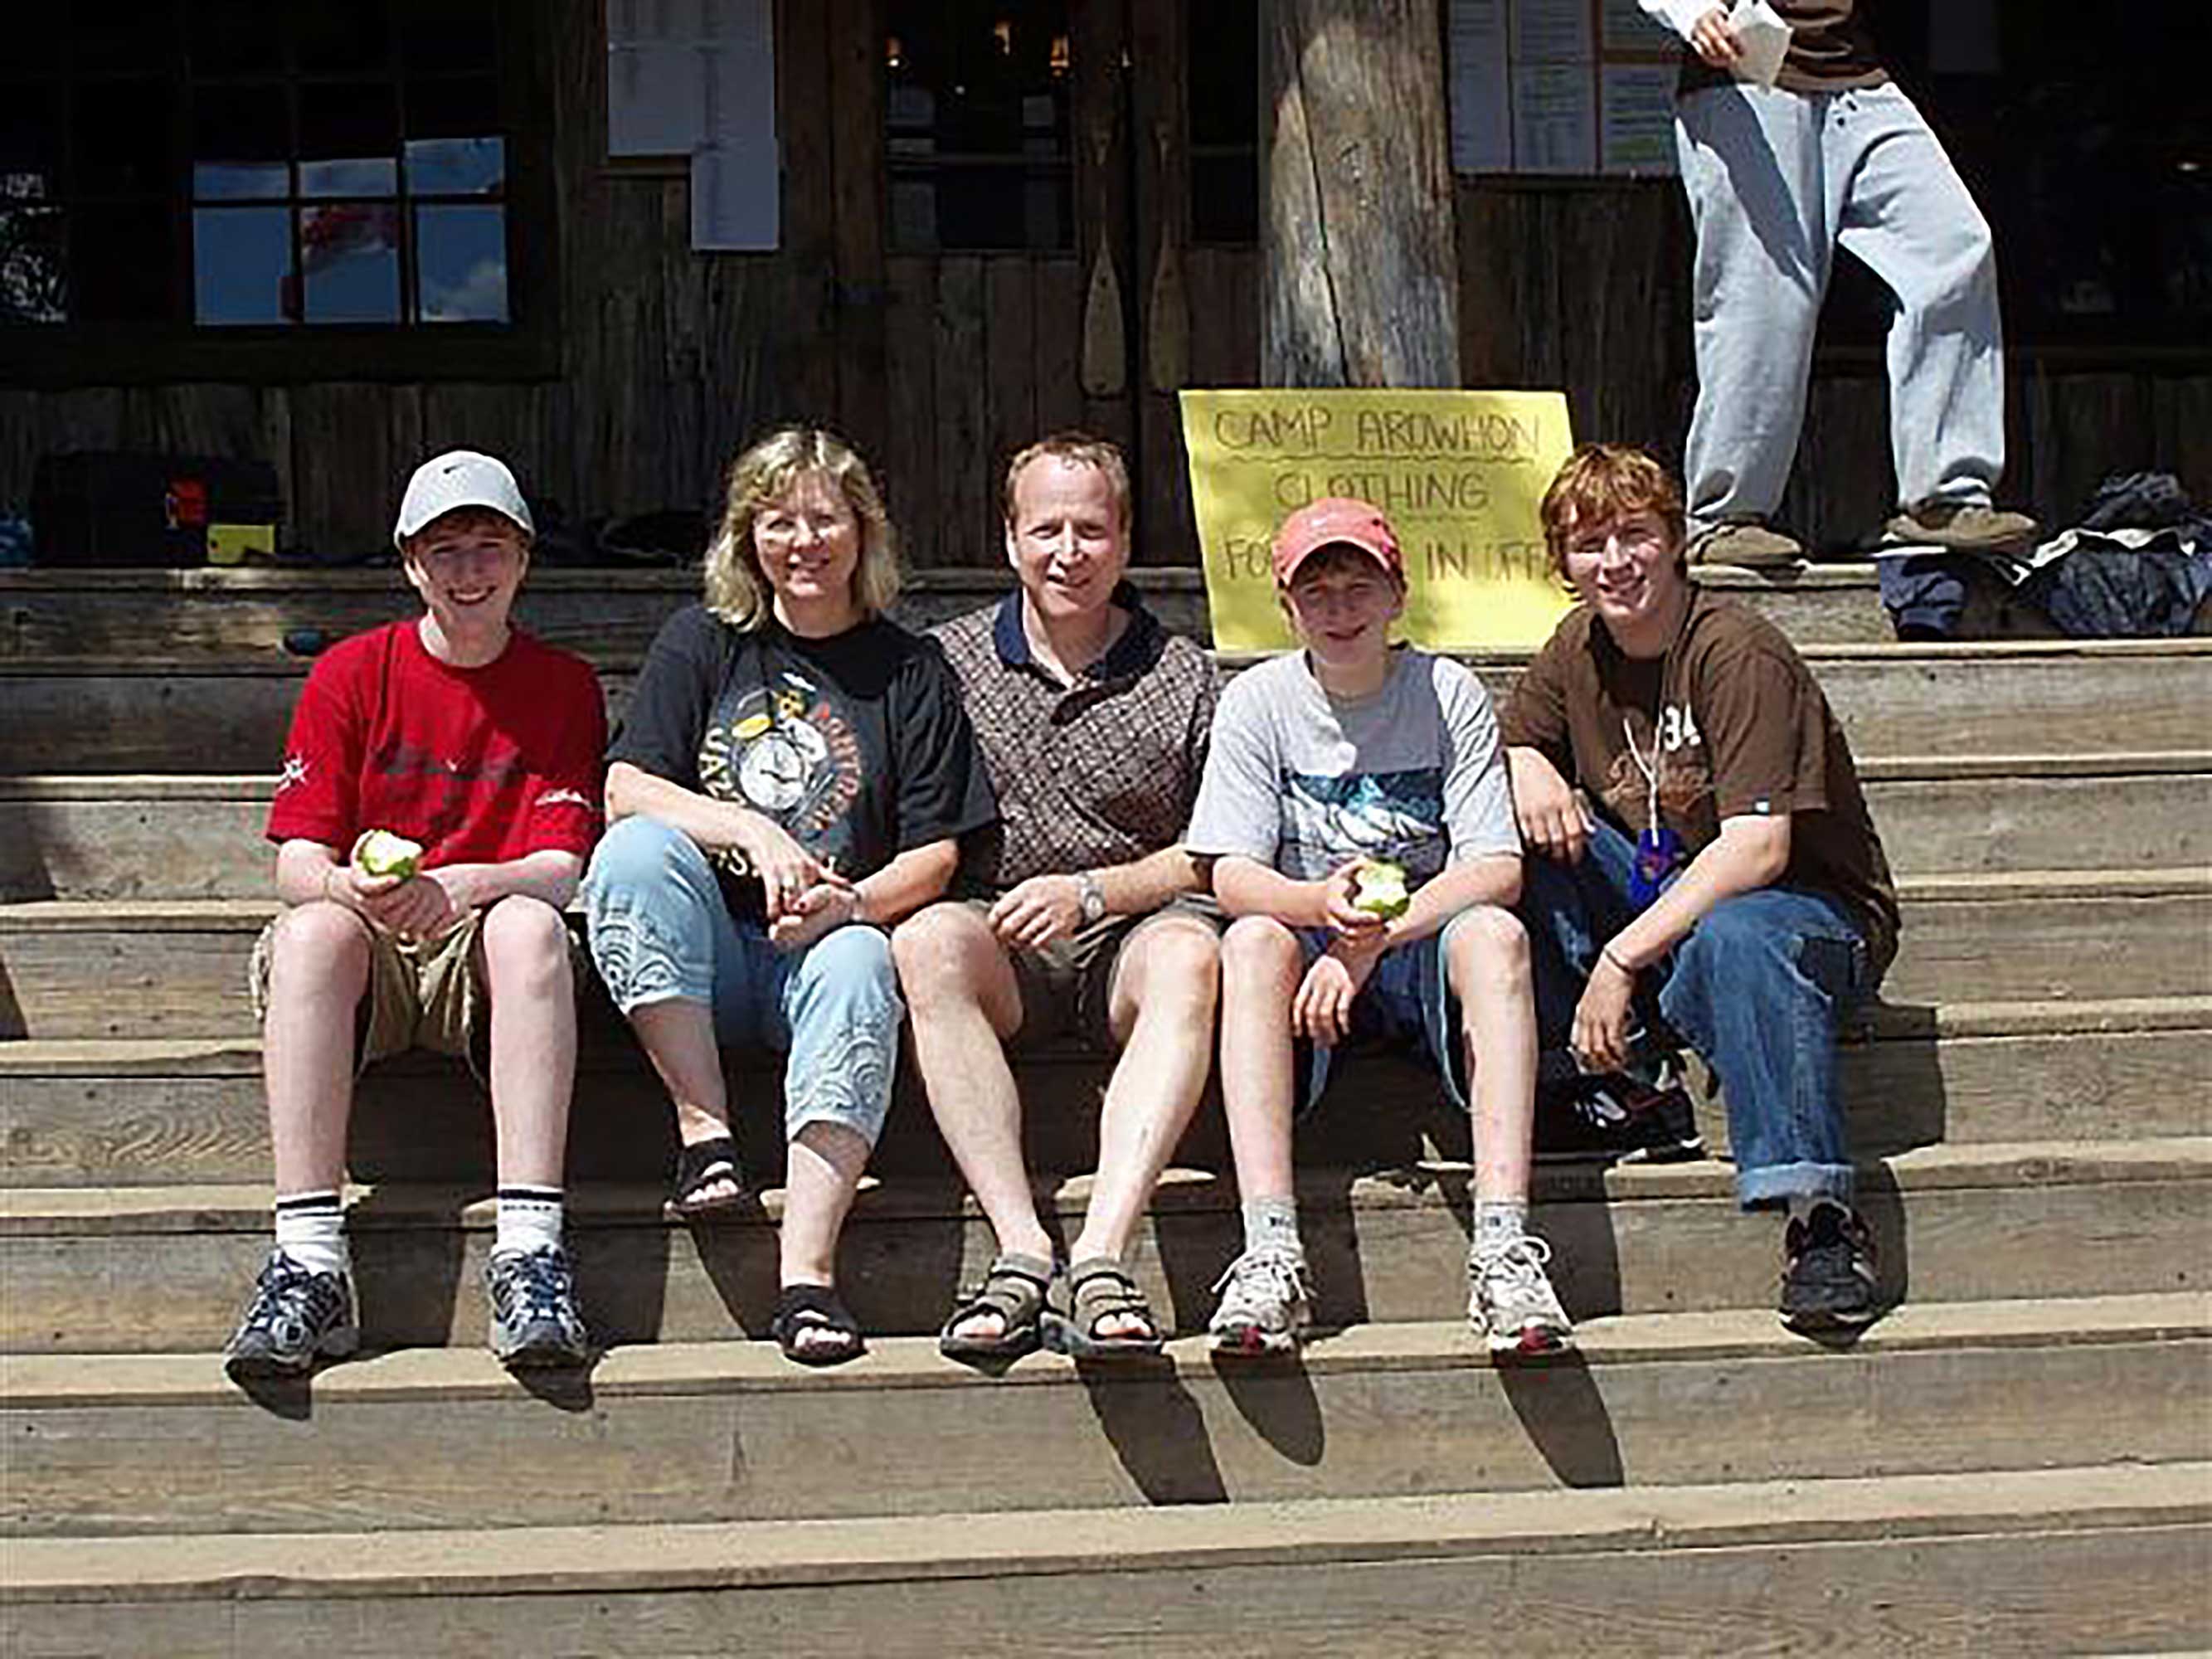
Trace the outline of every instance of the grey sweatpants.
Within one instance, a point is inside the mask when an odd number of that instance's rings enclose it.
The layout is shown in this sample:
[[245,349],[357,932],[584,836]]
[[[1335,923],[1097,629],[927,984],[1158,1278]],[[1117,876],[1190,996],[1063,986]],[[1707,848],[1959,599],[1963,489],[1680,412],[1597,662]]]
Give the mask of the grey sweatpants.
[[1693,288],[1695,350],[1699,386],[1684,465],[1692,527],[1768,517],[1781,501],[1802,424],[1815,327],[1838,246],[1872,268],[1897,300],[1887,343],[1892,447],[1899,502],[1988,503],[2003,466],[2003,392],[1999,313],[1991,237],[1984,219],[1912,101],[1894,84],[1808,95],[1738,83],[1700,90],[1679,101],[1676,131],[1681,176],[1697,234]]

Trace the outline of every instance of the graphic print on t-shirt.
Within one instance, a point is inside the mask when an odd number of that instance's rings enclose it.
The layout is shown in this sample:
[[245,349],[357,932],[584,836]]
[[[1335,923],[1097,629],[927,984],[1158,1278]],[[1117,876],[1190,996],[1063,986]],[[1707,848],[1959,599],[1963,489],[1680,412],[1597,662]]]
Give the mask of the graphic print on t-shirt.
[[817,853],[842,853],[843,836],[836,836],[839,845],[824,847],[860,792],[864,770],[860,739],[836,690],[785,666],[767,682],[734,690],[718,704],[708,723],[700,752],[699,774],[707,793],[744,804],[776,820],[795,838]]
[[1301,867],[1296,852],[1304,852],[1307,867],[1332,867],[1354,856],[1382,859],[1403,865],[1413,881],[1425,881],[1443,867],[1445,847],[1442,768],[1425,768],[1401,771],[1322,776],[1285,769],[1281,775],[1282,833],[1286,867]]
[[1650,731],[1626,734],[1634,749],[1615,754],[1601,794],[1620,821],[1641,827],[1644,823],[1650,785],[1638,761],[1638,753],[1647,765],[1657,753],[1657,789],[1662,821],[1681,826],[1694,823],[1697,807],[1713,793],[1710,763],[1692,711],[1685,705],[1668,702],[1661,708],[1656,738]]

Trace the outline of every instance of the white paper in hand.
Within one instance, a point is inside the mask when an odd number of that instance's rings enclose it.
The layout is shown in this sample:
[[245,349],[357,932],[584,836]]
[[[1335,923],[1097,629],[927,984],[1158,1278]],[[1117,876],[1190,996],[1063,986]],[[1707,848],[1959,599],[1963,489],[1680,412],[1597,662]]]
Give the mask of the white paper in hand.
[[1732,71],[1737,78],[1771,88],[1775,82],[1792,36],[1792,30],[1766,0],[1738,0],[1728,19],[1740,38],[1742,55]]

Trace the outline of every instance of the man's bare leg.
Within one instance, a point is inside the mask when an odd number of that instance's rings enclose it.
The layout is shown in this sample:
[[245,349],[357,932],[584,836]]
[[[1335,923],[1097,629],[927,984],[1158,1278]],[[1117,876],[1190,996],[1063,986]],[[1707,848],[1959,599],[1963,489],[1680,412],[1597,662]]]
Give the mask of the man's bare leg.
[[1071,1249],[1071,1257],[1121,1256],[1166,1165],[1196,1109],[1210,1069],[1219,982],[1219,941],[1214,929],[1194,918],[1170,916],[1146,922],[1130,934],[1117,964],[1109,995],[1109,1024],[1121,1054],[1109,1084],[1102,1114],[1097,1165],[1084,1226]]
[[[902,922],[892,940],[917,1066],[933,1116],[963,1178],[992,1227],[999,1250],[1052,1259],[1052,1239],[1039,1218],[1024,1155],[1020,1099],[1003,1047],[1021,1025],[1020,993],[1012,964],[982,917],[965,905],[941,902]],[[998,1313],[978,1313],[954,1328],[961,1338],[988,1341],[1004,1334],[1004,1322]]]

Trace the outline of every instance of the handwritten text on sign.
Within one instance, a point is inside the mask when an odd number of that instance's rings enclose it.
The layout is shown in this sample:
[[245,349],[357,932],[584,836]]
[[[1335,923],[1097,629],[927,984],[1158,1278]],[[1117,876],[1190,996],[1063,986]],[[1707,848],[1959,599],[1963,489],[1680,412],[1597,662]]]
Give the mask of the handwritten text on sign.
[[1409,592],[1403,635],[1430,647],[1540,644],[1567,606],[1550,569],[1536,510],[1544,490],[1572,447],[1565,401],[1559,392],[1286,390],[1183,391],[1180,398],[1216,647],[1234,651],[1280,648],[1292,642],[1276,600],[1269,562],[1273,535],[1285,514],[1322,495],[1354,496],[1373,502],[1390,519],[1405,552]]

